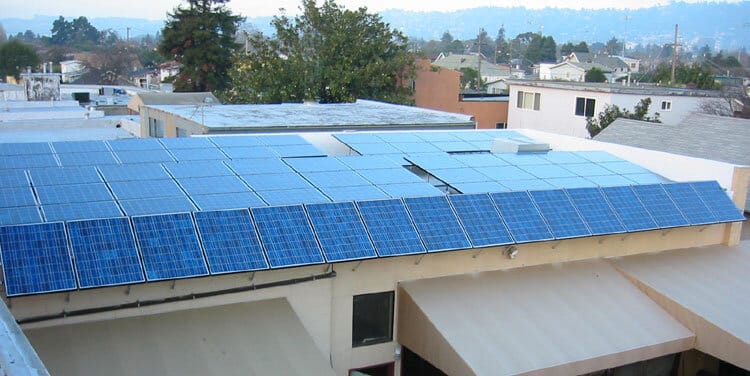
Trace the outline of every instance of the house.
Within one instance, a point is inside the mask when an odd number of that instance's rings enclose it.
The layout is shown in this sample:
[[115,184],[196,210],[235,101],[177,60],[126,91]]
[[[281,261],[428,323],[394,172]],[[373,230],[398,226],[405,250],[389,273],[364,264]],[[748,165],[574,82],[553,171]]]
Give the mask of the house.
[[632,73],[638,72],[640,68],[640,61],[637,59],[623,57],[601,53],[592,53],[572,52],[570,55],[563,57],[563,62],[569,62],[577,65],[587,71],[594,67],[598,68],[607,73],[608,82],[614,82],[627,77]]
[[[529,130],[385,131],[381,130],[124,140],[72,143],[0,144],[0,167],[6,192],[0,208],[4,302],[12,316],[0,309],[6,328],[16,328],[15,337],[3,336],[2,367],[34,367],[33,356],[12,356],[35,352],[52,375],[200,374],[205,375],[320,375],[381,374],[405,375],[624,374],[634,369],[660,369],[669,374],[716,373],[731,366],[750,370],[750,333],[743,320],[750,315],[750,243],[740,240],[742,216],[736,206],[744,206],[750,167]],[[34,350],[26,349],[15,320]],[[288,158],[291,148],[303,153]]]
[[717,106],[729,110],[729,105],[721,92],[715,91],[654,86],[601,83],[563,82],[539,80],[511,80],[510,103],[508,113],[508,128],[526,128],[579,137],[588,137],[586,126],[587,118],[595,117],[610,105],[616,105],[620,108],[632,111],[635,105],[645,98],[651,99],[648,116],[653,117],[659,114],[659,120],[665,124],[678,124],[693,112],[702,112],[704,106]]
[[131,72],[131,78],[135,86],[145,89],[158,89],[160,81],[160,71],[149,68],[143,68]]
[[174,61],[169,61],[159,65],[159,82],[163,82],[173,76],[177,75],[182,67],[182,64]]
[[[707,159],[742,165],[750,165],[750,153],[746,150],[750,142],[750,120],[738,118],[697,113],[693,113],[678,124],[658,124],[628,119],[617,119],[594,138],[599,141],[614,143],[698,158]],[[750,196],[746,201],[745,211],[750,212]]]
[[470,68],[476,70],[480,70],[480,76],[486,82],[496,82],[510,78],[524,78],[525,74],[523,70],[517,69],[509,65],[503,65],[491,63],[484,55],[475,53],[471,54],[456,54],[450,53],[447,55],[441,53],[433,62],[433,65],[454,70],[459,71],[463,68]]
[[144,92],[138,92],[131,96],[127,106],[133,113],[140,113],[142,106],[167,105],[196,105],[219,104],[222,102],[210,92],[200,92],[194,93],[192,92],[178,93]]
[[82,61],[78,60],[67,60],[63,61],[60,61],[60,65],[62,77],[62,83],[70,83],[75,81],[81,77],[86,71],[86,69]]
[[476,123],[476,127],[480,129],[488,129],[505,128],[507,123],[508,103],[508,97],[504,95],[492,95],[488,87],[487,93],[472,95],[465,95],[461,87],[461,72],[454,70],[433,65],[427,60],[418,60],[416,77],[414,81],[414,100],[417,107],[470,115]]

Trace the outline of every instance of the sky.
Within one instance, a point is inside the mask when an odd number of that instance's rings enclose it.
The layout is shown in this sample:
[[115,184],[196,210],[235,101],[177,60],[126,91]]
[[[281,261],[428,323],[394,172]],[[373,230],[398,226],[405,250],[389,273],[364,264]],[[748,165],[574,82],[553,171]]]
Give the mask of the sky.
[[[30,18],[36,15],[44,15],[72,17],[84,16],[88,18],[105,17],[124,17],[162,20],[166,18],[166,14],[180,4],[180,0],[123,0],[95,2],[88,0],[0,0],[1,18]],[[486,6],[522,6],[535,9],[550,7],[579,9],[583,8],[592,9],[610,8],[629,9],[668,4],[670,0],[538,0],[408,0],[337,0],[338,3],[348,8],[356,8],[364,5],[371,11],[380,11],[388,9],[400,9],[416,11],[440,11],[444,12]],[[285,8],[287,16],[296,14],[301,0],[277,0],[267,1],[233,0],[227,4],[234,12],[246,17],[254,17],[280,15],[279,8]],[[720,2],[737,2],[740,0],[716,0]],[[687,0],[684,2],[707,2],[704,0]]]

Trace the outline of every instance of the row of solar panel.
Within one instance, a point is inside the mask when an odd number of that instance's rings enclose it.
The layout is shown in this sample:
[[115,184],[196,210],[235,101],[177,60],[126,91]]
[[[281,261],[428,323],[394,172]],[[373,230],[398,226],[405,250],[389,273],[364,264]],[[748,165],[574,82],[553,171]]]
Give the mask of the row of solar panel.
[[185,213],[127,218],[116,218],[30,225],[0,227],[0,245],[7,295],[11,296],[190,277],[383,257],[579,237],[743,220],[743,216],[715,181],[638,186],[443,196],[255,208],[239,210]]

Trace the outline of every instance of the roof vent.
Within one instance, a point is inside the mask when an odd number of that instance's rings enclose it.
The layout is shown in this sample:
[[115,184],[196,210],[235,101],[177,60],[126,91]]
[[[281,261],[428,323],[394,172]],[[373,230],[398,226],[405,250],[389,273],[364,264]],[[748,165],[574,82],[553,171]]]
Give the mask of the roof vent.
[[518,140],[511,138],[499,138],[494,140],[491,149],[491,153],[522,153],[545,152],[550,150],[549,144],[545,143],[530,142],[523,140]]

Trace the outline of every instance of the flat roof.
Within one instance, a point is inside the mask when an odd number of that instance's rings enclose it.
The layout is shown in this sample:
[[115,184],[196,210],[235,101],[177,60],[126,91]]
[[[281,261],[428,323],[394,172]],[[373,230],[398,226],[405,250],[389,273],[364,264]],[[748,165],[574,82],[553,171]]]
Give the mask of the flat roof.
[[[22,120],[7,122],[0,122],[0,143],[18,143],[41,142],[70,141],[105,140],[128,138],[134,138],[133,134],[121,127],[117,128],[117,123],[128,117],[119,116],[85,119],[84,120],[82,114],[80,118],[70,119],[44,120]],[[138,122],[134,118],[130,121]],[[83,109],[81,114],[86,113]]]
[[721,92],[713,90],[703,90],[660,86],[641,84],[632,84],[628,86],[612,83],[598,83],[565,81],[533,80],[510,79],[506,82],[510,85],[528,86],[544,88],[598,92],[621,94],[644,95],[679,96],[702,97],[721,97]]
[[366,100],[359,100],[353,103],[329,104],[308,104],[294,103],[272,104],[214,105],[205,106],[187,105],[170,105],[148,106],[162,111],[172,113],[178,116],[216,130],[279,128],[339,128],[343,126],[362,127],[371,126],[394,127],[404,127],[425,125],[438,126],[452,126],[473,127],[474,123],[469,115],[457,114],[447,112]]

